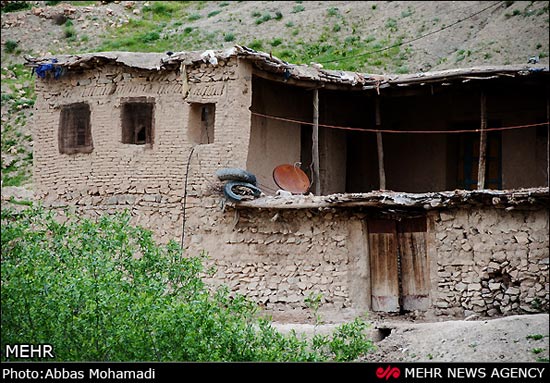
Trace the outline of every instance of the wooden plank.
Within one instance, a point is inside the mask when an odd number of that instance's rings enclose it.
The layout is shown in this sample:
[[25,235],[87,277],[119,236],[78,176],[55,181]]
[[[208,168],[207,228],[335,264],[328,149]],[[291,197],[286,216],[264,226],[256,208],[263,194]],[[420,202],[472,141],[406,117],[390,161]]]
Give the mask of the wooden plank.
[[[384,162],[384,157],[382,135],[381,131],[376,133],[377,141],[378,164],[379,174],[379,190],[386,190],[386,182]],[[381,129],[380,99],[376,96],[375,104],[376,129]]]
[[404,219],[397,224],[398,249],[401,262],[401,269],[402,307],[404,311],[424,310],[428,309],[430,304],[429,297],[429,273],[426,244],[426,217]]
[[320,169],[319,142],[319,101],[318,90],[316,87],[313,91],[313,118],[312,141],[312,153],[313,171],[313,175],[314,191],[315,195],[321,195],[320,174]]
[[397,247],[395,226],[395,222],[391,220],[368,220],[370,265],[371,271],[371,286],[372,310],[386,312],[400,312],[399,299],[399,292],[397,268]]
[[482,91],[480,98],[481,119],[480,134],[479,158],[478,177],[478,182],[477,189],[482,191],[485,187],[486,160],[486,129],[487,125],[486,106],[486,97],[484,92]]

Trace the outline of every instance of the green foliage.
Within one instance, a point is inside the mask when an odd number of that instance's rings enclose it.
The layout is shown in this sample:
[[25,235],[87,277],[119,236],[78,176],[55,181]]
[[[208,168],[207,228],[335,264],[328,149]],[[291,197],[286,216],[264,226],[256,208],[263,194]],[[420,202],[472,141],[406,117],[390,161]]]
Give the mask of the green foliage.
[[188,18],[189,21],[195,21],[201,18],[201,16],[202,15],[194,13],[196,14],[191,14]]
[[281,20],[283,18],[283,14],[279,11],[276,11],[275,14],[275,20]]
[[322,297],[322,293],[314,294],[313,292],[309,292],[311,293],[306,297],[304,301],[307,307],[312,311],[315,322],[315,325],[318,325],[322,323],[322,319],[319,313],[319,309],[321,304]]
[[544,349],[542,348],[534,348],[530,351],[533,352],[531,353],[538,354],[544,351]]
[[4,51],[9,54],[14,52],[17,47],[18,47],[18,43],[16,41],[12,40],[7,40],[4,44]]
[[155,41],[159,39],[160,38],[160,34],[158,32],[152,31],[154,32],[149,32],[143,35],[142,37],[142,41],[146,43]]
[[6,4],[2,6],[1,11],[2,9],[2,13],[7,12],[14,12],[28,9],[32,8],[28,1],[9,1],[11,2],[6,2]]
[[388,18],[385,25],[386,28],[393,32],[397,31],[397,20],[396,20],[392,18]]
[[282,39],[280,38],[275,38],[271,41],[270,45],[274,47],[278,46],[282,44]]
[[215,11],[210,11],[212,12],[208,13],[207,17],[209,18],[217,15],[222,12],[220,11],[222,10],[213,10]]
[[285,27],[290,28],[294,26],[294,23],[292,21],[288,21],[290,22],[285,23]]
[[234,41],[235,39],[235,37],[233,33],[226,33],[224,37],[224,41],[229,42]]
[[251,49],[257,50],[261,50],[263,48],[263,44],[262,41],[258,40],[255,40],[248,45]]
[[255,23],[258,25],[268,21],[271,20],[272,16],[268,13],[264,13],[261,17],[255,20]]
[[526,339],[539,340],[545,337],[541,334],[531,334],[526,337]]
[[68,23],[66,23],[66,27],[64,29],[64,34],[65,38],[70,39],[76,37],[76,31],[74,27],[73,26],[69,26]]
[[341,26],[338,24],[334,24],[333,28],[332,29],[333,32],[339,32],[341,30]]
[[206,286],[201,278],[207,272],[203,265],[204,255],[196,257],[184,256],[180,247],[173,241],[161,247],[154,242],[150,231],[130,225],[128,213],[102,216],[95,221],[65,212],[66,219],[40,207],[31,207],[18,212],[8,209],[2,209],[1,244],[2,257],[1,334],[2,349],[6,344],[25,343],[46,343],[54,345],[56,361],[351,361],[368,352],[374,347],[365,337],[366,323],[361,319],[339,326],[331,336],[315,336],[311,342],[293,333],[285,336],[276,331],[267,319],[258,317],[257,306],[241,295],[231,295],[226,287],[216,289]]
[[339,15],[339,9],[336,7],[330,7],[327,11],[327,16],[330,17],[336,16]]
[[293,13],[297,13],[301,12],[305,10],[305,7],[303,5],[299,4],[295,6],[294,6],[292,11],[290,12]]

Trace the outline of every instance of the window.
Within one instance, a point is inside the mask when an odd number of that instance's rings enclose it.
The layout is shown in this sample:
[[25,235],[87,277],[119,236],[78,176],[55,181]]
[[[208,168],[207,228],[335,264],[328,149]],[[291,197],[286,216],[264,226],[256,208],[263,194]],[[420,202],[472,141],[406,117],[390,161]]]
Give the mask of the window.
[[90,106],[86,103],[76,103],[62,106],[58,134],[58,139],[59,151],[64,154],[85,153],[90,153],[93,149],[90,120]]
[[190,141],[196,144],[209,144],[214,142],[215,111],[215,104],[211,103],[207,104],[193,103],[190,106],[190,112],[188,134]]
[[141,145],[153,143],[153,123],[154,99],[145,97],[141,97],[137,98],[133,98],[123,101],[121,117],[122,121],[122,143],[127,144]]

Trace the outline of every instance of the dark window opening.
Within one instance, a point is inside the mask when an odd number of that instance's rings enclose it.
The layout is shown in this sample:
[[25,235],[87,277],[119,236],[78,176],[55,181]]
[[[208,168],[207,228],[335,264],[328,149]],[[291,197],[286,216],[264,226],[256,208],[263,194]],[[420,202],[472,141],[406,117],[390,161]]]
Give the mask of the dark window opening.
[[90,106],[86,103],[77,103],[73,104],[62,106],[58,135],[58,143],[60,153],[68,154],[81,153],[89,153],[93,151],[93,145],[90,121]]
[[[448,142],[449,148],[450,158],[456,165],[456,170],[449,169],[449,174],[455,175],[455,180],[449,179],[448,189],[457,188],[467,190],[477,190],[479,157],[480,133],[471,133],[463,133],[458,136],[450,137]],[[486,172],[484,188],[491,189],[502,189],[502,148],[501,131],[487,132],[486,149]],[[457,123],[452,125],[452,129],[460,130],[473,128],[479,126],[479,121],[470,121],[472,122]],[[488,127],[493,128],[501,126],[498,121],[489,121]]]
[[122,118],[122,143],[140,145],[149,144],[153,144],[153,123],[154,101],[150,98],[135,98],[123,102],[122,107],[121,120]]
[[209,144],[214,143],[215,111],[215,104],[211,103],[207,104],[195,103],[191,103],[190,108],[188,135],[190,141],[196,144]]

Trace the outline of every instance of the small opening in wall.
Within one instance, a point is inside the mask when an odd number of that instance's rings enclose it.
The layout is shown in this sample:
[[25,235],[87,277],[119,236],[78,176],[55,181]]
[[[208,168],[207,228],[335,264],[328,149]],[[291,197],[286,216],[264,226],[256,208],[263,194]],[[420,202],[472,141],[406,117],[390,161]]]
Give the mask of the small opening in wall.
[[392,330],[391,328],[377,328],[375,333],[373,335],[373,341],[375,342],[379,342],[381,341],[390,335]]
[[58,139],[59,151],[65,154],[84,153],[88,153],[92,152],[93,148],[90,119],[90,106],[86,103],[76,103],[62,106],[61,110]]
[[211,103],[206,104],[198,103],[190,103],[190,109],[188,131],[188,136],[191,142],[198,144],[209,144],[214,142],[215,111],[215,104]]
[[123,101],[122,106],[121,118],[122,126],[122,143],[140,145],[149,144],[153,144],[153,123],[154,101],[150,98],[134,98]]

